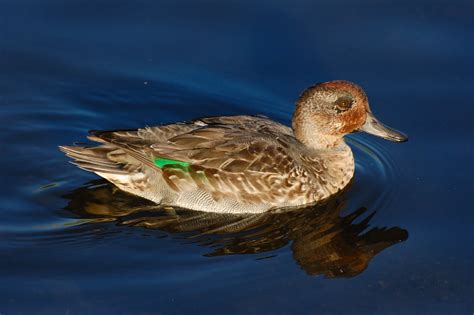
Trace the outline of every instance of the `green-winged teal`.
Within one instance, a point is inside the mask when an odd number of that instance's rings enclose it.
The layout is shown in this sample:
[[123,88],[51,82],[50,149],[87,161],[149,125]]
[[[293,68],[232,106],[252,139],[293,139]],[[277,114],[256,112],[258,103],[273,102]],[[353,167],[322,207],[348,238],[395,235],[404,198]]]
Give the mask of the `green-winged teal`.
[[74,159],[73,163],[108,180],[121,189],[163,205],[213,212],[256,213],[278,208],[297,207],[322,201],[342,190],[350,181],[354,173],[354,159],[351,149],[344,141],[343,135],[358,131],[363,131],[392,141],[401,142],[407,140],[406,136],[379,123],[371,112],[366,95],[360,87],[348,81],[332,81],[314,85],[304,91],[297,102],[291,128],[265,117],[255,116],[228,116],[204,118],[186,122],[133,130],[91,131],[88,138],[101,144],[93,147],[73,146],[60,146],[61,150]]

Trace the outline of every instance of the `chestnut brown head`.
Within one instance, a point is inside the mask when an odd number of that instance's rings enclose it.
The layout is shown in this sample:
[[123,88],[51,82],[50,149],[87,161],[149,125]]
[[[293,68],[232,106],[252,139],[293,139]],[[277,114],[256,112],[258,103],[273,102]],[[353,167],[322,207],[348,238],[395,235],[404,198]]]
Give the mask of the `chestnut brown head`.
[[293,120],[293,127],[296,137],[302,142],[307,144],[314,143],[316,139],[320,141],[335,142],[347,134],[358,131],[362,131],[393,141],[399,142],[406,141],[407,137],[402,133],[386,126],[381,123],[375,118],[370,109],[367,96],[361,87],[351,82],[340,80],[320,83],[310,87],[304,91],[298,100]]

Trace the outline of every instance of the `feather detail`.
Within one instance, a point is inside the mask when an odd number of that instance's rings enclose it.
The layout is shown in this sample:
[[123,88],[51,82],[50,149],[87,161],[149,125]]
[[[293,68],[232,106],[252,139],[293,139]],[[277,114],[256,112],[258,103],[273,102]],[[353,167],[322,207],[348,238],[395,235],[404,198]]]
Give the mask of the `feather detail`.
[[[155,201],[166,200],[167,204],[188,207],[200,210],[208,211],[207,207],[214,209],[219,203],[224,207],[240,207],[251,212],[284,206],[298,206],[324,199],[340,190],[349,182],[353,172],[353,158],[348,147],[328,155],[323,152],[315,151],[301,143],[295,138],[290,128],[263,117],[247,116],[225,116],[204,118],[184,123],[130,130],[91,131],[88,138],[101,144],[95,147],[60,147],[68,156],[74,159],[74,163],[81,168],[95,173],[107,179],[122,189]],[[329,165],[338,165],[337,170]],[[234,210],[224,208],[223,212]]]

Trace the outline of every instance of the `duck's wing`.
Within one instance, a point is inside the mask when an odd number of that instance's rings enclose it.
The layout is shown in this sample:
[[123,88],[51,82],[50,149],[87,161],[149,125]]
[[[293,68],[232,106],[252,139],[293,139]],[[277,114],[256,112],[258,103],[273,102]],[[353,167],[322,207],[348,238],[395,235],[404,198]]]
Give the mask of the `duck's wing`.
[[[154,168],[159,168],[170,187],[178,192],[200,189],[210,193],[214,199],[231,198],[251,203],[272,202],[285,199],[293,193],[298,193],[299,185],[296,179],[302,170],[297,159],[293,153],[295,145],[299,145],[293,137],[289,128],[265,118],[248,116],[230,116],[206,118],[187,123],[142,129],[135,131],[92,132],[92,139],[113,144],[130,152],[133,157]],[[156,162],[165,160],[167,164],[160,164]]]

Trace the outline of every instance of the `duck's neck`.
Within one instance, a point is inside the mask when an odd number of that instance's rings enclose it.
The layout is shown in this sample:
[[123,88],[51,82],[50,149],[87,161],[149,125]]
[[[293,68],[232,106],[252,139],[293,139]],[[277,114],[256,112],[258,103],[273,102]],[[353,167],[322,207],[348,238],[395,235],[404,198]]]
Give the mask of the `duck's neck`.
[[350,181],[354,174],[355,166],[354,159],[351,148],[345,143],[342,136],[338,136],[326,135],[313,132],[318,129],[309,121],[302,123],[297,124],[293,123],[293,130],[296,138],[308,147],[312,149],[309,154],[323,161],[326,171],[318,177],[324,179],[320,185],[316,199],[323,199],[328,197],[345,187]]
[[316,132],[317,128],[309,119],[301,120],[297,123],[296,123],[294,118],[292,126],[295,136],[300,142],[311,148],[319,150],[329,149],[333,149],[338,147],[344,144],[343,136],[328,135]]
[[313,149],[320,150],[328,150],[337,149],[346,145],[342,137],[336,136],[325,135],[312,132],[308,130],[294,130],[295,136],[298,140],[307,146]]

